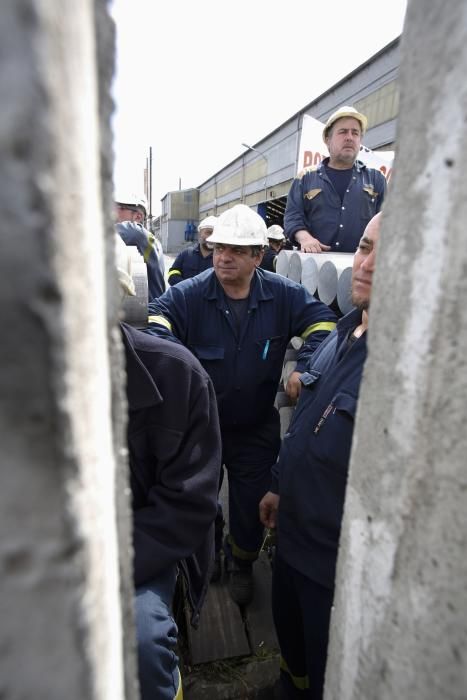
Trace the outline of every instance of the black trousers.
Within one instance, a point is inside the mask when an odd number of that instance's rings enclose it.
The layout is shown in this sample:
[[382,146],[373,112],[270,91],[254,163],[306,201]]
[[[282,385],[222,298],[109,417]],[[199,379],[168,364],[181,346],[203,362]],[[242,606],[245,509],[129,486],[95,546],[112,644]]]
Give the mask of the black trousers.
[[273,618],[281,652],[281,665],[280,678],[282,697],[288,700],[299,698],[318,700],[322,699],[326,663],[331,609],[333,601],[333,591],[315,582],[288,565],[281,557],[280,551],[276,553],[273,572],[272,597]]
[[[274,410],[262,424],[240,429],[222,429],[222,460],[228,475],[229,497],[229,523],[230,543],[233,555],[239,558],[252,561],[256,559],[263,540],[264,529],[259,519],[259,502],[270,487],[272,466],[275,462],[280,448],[280,424],[278,412]],[[218,513],[218,523],[223,514]]]

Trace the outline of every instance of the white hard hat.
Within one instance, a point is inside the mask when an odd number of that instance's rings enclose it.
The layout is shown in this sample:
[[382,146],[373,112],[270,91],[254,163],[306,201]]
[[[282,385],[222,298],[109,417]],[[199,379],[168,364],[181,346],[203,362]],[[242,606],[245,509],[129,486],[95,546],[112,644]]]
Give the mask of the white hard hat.
[[285,240],[285,236],[283,232],[283,228],[279,225],[271,225],[271,226],[267,228],[267,237],[268,239],[279,240]]
[[326,139],[329,131],[333,125],[338,119],[345,118],[353,118],[360,122],[362,135],[363,136],[367,128],[367,117],[359,112],[352,106],[342,106],[333,113],[327,120],[323,132],[323,139]]
[[117,192],[113,200],[118,204],[128,205],[132,207],[138,207],[143,209],[146,217],[148,210],[148,204],[146,199],[143,195],[139,195],[135,193],[125,192]]
[[251,209],[248,205],[238,204],[222,213],[215,224],[213,233],[206,240],[207,242],[238,246],[263,246],[267,245],[266,231],[266,225],[262,217]]
[[200,230],[204,228],[209,228],[213,229],[215,224],[218,220],[218,217],[212,215],[205,218],[199,223],[198,227],[198,231],[202,231]]
[[136,294],[135,286],[133,281],[131,269],[131,252],[118,233],[115,234],[116,256],[116,263],[119,280],[122,291],[127,295],[131,296],[135,296]]

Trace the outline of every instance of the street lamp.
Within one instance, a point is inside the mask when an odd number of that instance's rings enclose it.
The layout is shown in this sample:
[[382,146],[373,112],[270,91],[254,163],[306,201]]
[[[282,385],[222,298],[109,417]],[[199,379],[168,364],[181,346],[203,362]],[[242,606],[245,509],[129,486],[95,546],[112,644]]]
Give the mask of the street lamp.
[[265,198],[266,203],[267,201],[267,177],[269,165],[269,161],[268,158],[263,152],[256,148],[252,146],[245,143],[240,144],[249,150],[250,150],[257,153],[262,157],[265,159],[267,167],[264,182]]

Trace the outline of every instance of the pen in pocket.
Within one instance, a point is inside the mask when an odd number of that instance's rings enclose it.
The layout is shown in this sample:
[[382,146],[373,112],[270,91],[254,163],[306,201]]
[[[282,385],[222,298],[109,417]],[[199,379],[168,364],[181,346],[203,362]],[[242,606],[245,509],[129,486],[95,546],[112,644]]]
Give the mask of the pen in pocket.
[[314,428],[313,432],[316,434],[318,433],[325,421],[328,416],[334,408],[334,405],[332,401],[326,408],[323,413],[318,422]]
[[270,340],[268,338],[265,343],[262,355],[262,359],[265,360],[266,360],[269,349],[270,344]]

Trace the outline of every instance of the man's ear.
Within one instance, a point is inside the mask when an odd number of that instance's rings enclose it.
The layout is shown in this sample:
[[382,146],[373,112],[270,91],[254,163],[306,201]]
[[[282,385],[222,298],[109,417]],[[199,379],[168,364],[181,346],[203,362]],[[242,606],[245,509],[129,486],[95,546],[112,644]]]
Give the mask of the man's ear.
[[262,248],[261,249],[256,255],[256,267],[260,266],[261,263],[264,255],[265,250],[266,249]]
[[144,215],[142,212],[138,211],[136,211],[135,214],[136,214],[135,219],[138,223],[140,223],[144,225]]

